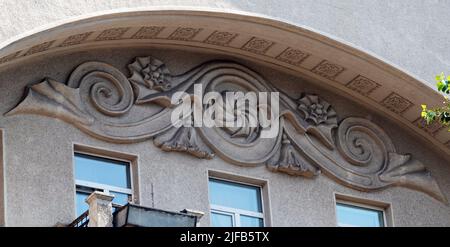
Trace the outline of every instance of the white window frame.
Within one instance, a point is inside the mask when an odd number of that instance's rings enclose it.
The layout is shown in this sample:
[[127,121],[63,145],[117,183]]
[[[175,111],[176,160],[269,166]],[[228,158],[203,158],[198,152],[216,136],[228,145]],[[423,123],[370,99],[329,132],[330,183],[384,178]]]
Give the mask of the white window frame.
[[210,204],[210,212],[214,212],[219,214],[223,214],[232,216],[232,227],[241,227],[240,219],[241,215],[246,216],[262,219],[263,223],[263,228],[266,224],[264,213],[263,188],[259,185],[251,184],[238,181],[220,178],[219,177],[209,176],[208,181],[208,187],[210,179],[212,179],[238,184],[246,185],[254,187],[259,188],[261,208],[263,212],[257,212],[240,209],[229,207],[214,204]]
[[[382,217],[383,223],[381,227],[387,227],[388,225],[386,214],[386,209],[382,207],[373,206],[373,205],[356,202],[338,199],[336,199],[335,207],[336,211],[336,223],[338,227],[347,227],[342,225],[338,222],[337,209],[338,204],[339,204],[351,207],[355,207],[372,211],[378,211],[382,213]],[[351,226],[354,227],[359,227],[357,226]]]
[[[74,151],[74,159],[77,154],[86,155],[98,158],[107,159],[127,163],[129,171],[129,176],[130,182],[131,188],[125,188],[113,186],[105,184],[97,183],[83,180],[75,179],[76,193],[80,192],[81,193],[88,193],[82,187],[90,189],[94,191],[101,191],[108,194],[112,192],[116,192],[126,194],[130,197],[129,201],[133,201],[133,184],[132,165],[130,161],[126,160],[108,157],[102,155],[98,155],[90,153],[84,152]],[[74,169],[76,168],[76,164],[74,161]],[[118,206],[123,206],[122,204]]]

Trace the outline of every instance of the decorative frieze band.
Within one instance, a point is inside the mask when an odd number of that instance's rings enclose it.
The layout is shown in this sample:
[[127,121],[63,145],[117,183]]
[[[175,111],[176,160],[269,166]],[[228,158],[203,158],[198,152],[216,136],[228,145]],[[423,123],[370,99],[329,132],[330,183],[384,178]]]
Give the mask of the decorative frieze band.
[[[276,92],[275,87],[256,72],[244,66],[233,62],[211,61],[179,74],[172,74],[163,62],[153,57],[139,57],[127,67],[130,72],[128,76],[113,66],[100,62],[86,62],[75,68],[67,82],[63,83],[50,79],[44,79],[41,83],[30,86],[25,98],[5,116],[10,117],[23,114],[36,114],[60,119],[95,137],[109,142],[124,143],[138,142],[153,139],[155,145],[166,151],[174,151],[188,153],[198,158],[211,159],[217,156],[233,164],[244,166],[266,166],[269,170],[298,176],[313,177],[323,173],[354,189],[365,191],[373,191],[392,186],[400,186],[421,191],[441,201],[447,201],[438,185],[424,164],[410,155],[398,153],[389,136],[378,126],[367,119],[356,117],[347,117],[338,122],[338,115],[332,105],[317,95],[305,94],[298,100],[293,99],[283,92],[279,92],[279,127],[274,138],[263,138],[261,134],[263,130],[271,127],[257,127],[245,126],[239,129],[227,127],[199,127],[189,126],[175,127],[171,119],[172,113],[179,103],[172,101],[173,95],[181,91],[193,97],[194,86],[201,85],[205,91],[223,95],[227,92]],[[156,113],[131,110],[142,105],[151,105],[162,108]],[[239,113],[232,111],[225,113],[237,118],[250,119],[250,112]],[[328,61],[326,67],[330,67],[332,72],[320,68],[323,73],[340,73]],[[270,110],[274,102],[260,104]]]
[[[208,30],[203,28],[186,26],[178,27],[156,26],[141,26],[137,27],[123,26],[96,31],[89,31],[64,37],[60,39],[43,42],[24,50],[14,52],[0,58],[0,64],[8,63],[20,58],[48,51],[53,49],[78,45],[96,42],[104,42],[129,39],[140,40],[146,39],[153,40],[165,40],[202,43],[215,46],[227,47],[227,49],[235,49],[241,52],[272,59],[277,63],[282,63],[288,66],[293,66],[300,67],[324,78],[335,82],[340,75],[350,70],[343,66],[332,61],[321,59],[311,67],[307,68],[303,66],[304,62],[315,56],[304,50],[274,42],[268,39],[255,36],[246,36],[246,34],[217,30]],[[380,82],[369,78],[364,75],[358,75],[352,79],[342,82],[346,87],[373,101],[375,99],[368,97],[377,92],[384,91],[388,91],[390,95],[375,103],[403,117],[406,112],[416,106],[407,98],[402,96],[400,92],[394,92],[389,89],[383,88]],[[421,126],[415,123],[415,118],[407,117],[414,126]],[[277,44],[281,47],[274,48]],[[418,109],[417,116],[421,113]],[[449,141],[448,137],[444,142]]]

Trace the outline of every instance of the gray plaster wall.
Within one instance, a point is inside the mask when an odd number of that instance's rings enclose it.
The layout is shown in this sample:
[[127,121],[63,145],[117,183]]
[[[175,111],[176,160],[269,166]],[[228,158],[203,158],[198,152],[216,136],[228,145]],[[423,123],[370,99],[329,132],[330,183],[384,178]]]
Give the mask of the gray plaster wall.
[[[179,211],[187,208],[208,212],[208,170],[214,170],[268,181],[268,197],[272,226],[336,226],[334,192],[390,203],[395,226],[450,226],[450,211],[448,206],[422,193],[403,188],[394,187],[381,191],[366,193],[347,188],[323,175],[311,179],[270,172],[264,166],[252,168],[236,166],[226,162],[217,157],[212,160],[202,160],[183,153],[167,153],[155,147],[151,141],[131,144],[114,144],[98,140],[57,119],[34,115],[22,115],[4,118],[4,113],[16,106],[23,96],[26,86],[39,82],[46,76],[62,82],[66,81],[71,71],[79,64],[92,59],[109,63],[128,75],[126,67],[137,56],[151,55],[164,61],[175,75],[211,59],[230,59],[249,66],[292,97],[298,98],[302,92],[317,93],[333,105],[340,119],[349,116],[367,117],[383,128],[392,139],[400,153],[411,153],[425,164],[435,177],[446,197],[450,199],[450,167],[439,154],[429,149],[427,145],[392,123],[353,102],[317,86],[314,81],[308,82],[300,77],[279,72],[262,64],[258,64],[223,55],[147,48],[107,48],[95,51],[81,51],[65,54],[48,56],[25,62],[20,66],[3,70],[0,74],[0,126],[4,131],[4,155],[6,226],[52,226],[59,222],[70,223],[75,217],[75,194],[73,160],[73,143],[137,155],[138,176],[140,204],[167,210]],[[209,225],[209,213],[200,221],[203,226]]]
[[121,1],[99,0],[42,0],[38,1],[18,0],[0,0],[0,42],[50,24],[103,11],[117,11],[124,8],[154,8],[163,7],[167,8],[212,9],[225,12],[232,11],[243,11],[289,22],[298,25],[308,27],[357,46],[386,60],[428,82],[430,86],[434,88],[434,75],[447,70],[450,66],[450,55],[449,42],[450,30],[446,16],[450,8],[450,1],[444,0],[377,0],[373,1],[365,0],[217,0],[135,0]]

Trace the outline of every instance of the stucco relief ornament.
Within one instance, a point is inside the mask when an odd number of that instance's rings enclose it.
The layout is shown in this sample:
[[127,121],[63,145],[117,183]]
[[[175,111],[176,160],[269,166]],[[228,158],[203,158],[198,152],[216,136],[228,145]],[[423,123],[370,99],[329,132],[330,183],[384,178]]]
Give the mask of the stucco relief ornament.
[[[174,127],[171,121],[171,116],[178,103],[170,101],[176,92],[184,92],[193,98],[195,85],[202,85],[202,94],[215,91],[221,95],[227,92],[275,92],[279,90],[254,71],[242,65],[232,62],[216,61],[206,62],[178,75],[173,75],[162,61],[151,57],[139,57],[128,67],[131,73],[128,77],[112,66],[102,62],[86,62],[77,66],[66,83],[58,82],[48,78],[37,84],[30,86],[24,99],[6,115],[36,114],[60,119],[101,140],[118,143],[140,142],[153,139],[154,144],[163,150],[188,153],[198,158],[209,159],[218,156],[230,163],[242,166],[266,166],[269,170],[295,176],[314,177],[322,173],[342,184],[361,191],[373,191],[392,186],[400,186],[424,192],[445,203],[446,199],[424,164],[407,154],[398,153],[388,135],[379,127],[367,119],[355,117],[344,118],[339,122],[336,112],[331,105],[316,95],[305,95],[296,101],[279,91],[279,127],[274,138],[261,138],[263,127]],[[250,112],[240,112],[231,111],[226,113],[245,122],[252,117]],[[269,102],[264,108],[270,109],[271,105]]]
[[337,117],[336,113],[329,103],[321,99],[316,95],[306,95],[298,100],[298,108],[304,115],[306,121],[313,124],[318,127],[331,142],[333,138],[331,132],[337,125]]
[[250,118],[257,119],[256,114],[252,114],[252,112],[247,110],[241,112],[237,110],[245,104],[245,100],[237,103],[232,107],[233,110],[227,110],[231,108],[226,108],[224,112],[224,118],[228,117],[237,121],[241,121],[243,124],[243,126],[237,127],[224,126],[222,128],[226,133],[230,135],[230,138],[244,138],[245,142],[248,142],[256,138],[259,133],[259,126],[251,127],[249,123],[251,122]]
[[289,139],[286,134],[283,134],[281,147],[279,153],[275,155],[267,162],[267,166],[269,170],[276,172],[282,172],[286,173],[290,175],[296,175],[300,176],[311,177],[319,175],[320,171],[318,167],[314,165],[309,161],[294,147]]
[[157,137],[154,140],[155,145],[165,151],[171,151],[186,152],[198,158],[211,159],[214,157],[214,153],[202,142],[198,139],[200,138],[197,133],[193,127],[185,127],[181,126],[183,127],[173,129],[164,134]]
[[[128,80],[133,83],[138,90],[142,90],[142,86],[150,90],[150,93],[154,93],[158,91],[165,91],[171,89],[171,76],[169,71],[165,64],[161,61],[157,59],[150,57],[137,57],[135,61],[128,65],[131,75]],[[140,95],[139,91],[136,95]]]

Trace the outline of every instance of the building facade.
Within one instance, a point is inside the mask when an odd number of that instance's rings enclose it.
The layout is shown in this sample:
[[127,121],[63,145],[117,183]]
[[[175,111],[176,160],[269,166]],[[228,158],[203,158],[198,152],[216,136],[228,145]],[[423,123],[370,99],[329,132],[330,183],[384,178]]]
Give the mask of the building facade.
[[[443,97],[433,89],[433,82],[426,79],[448,68],[449,62],[444,50],[445,42],[440,35],[450,32],[443,21],[428,14],[432,9],[450,7],[447,3],[437,1],[426,6],[420,1],[401,3],[363,4],[356,1],[337,3],[329,1],[261,1],[197,1],[196,6],[176,3],[156,6],[152,1],[126,1],[119,3],[96,1],[94,5],[84,6],[81,1],[43,2],[18,14],[14,3],[2,3],[2,11],[13,24],[3,24],[0,51],[0,224],[7,226],[44,226],[67,225],[90,208],[85,199],[96,190],[114,196],[113,203],[123,205],[127,203],[174,212],[203,212],[199,226],[339,226],[356,225],[379,226],[450,226],[450,210],[447,199],[450,195],[450,135],[445,128],[436,125],[426,126],[420,117],[421,104],[439,105]],[[277,126],[275,136],[263,138],[264,127],[218,127],[192,126],[174,127],[171,119],[178,103],[171,100],[178,91],[195,98],[195,86],[202,85],[201,95],[214,91],[222,96],[229,92],[279,92]],[[246,121],[252,116],[248,111],[238,113],[234,110],[226,113]],[[269,100],[265,107],[273,110],[275,101]]]

